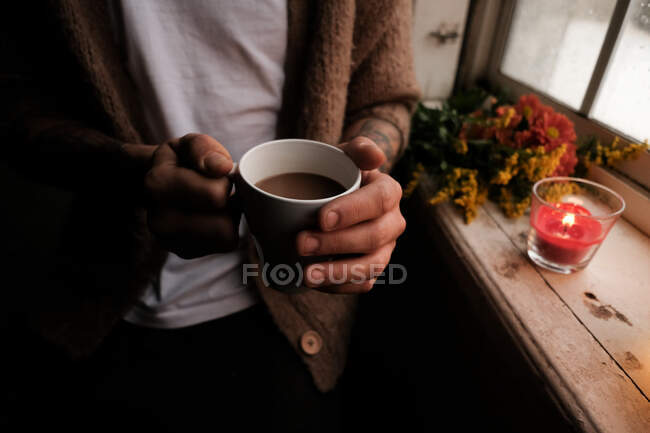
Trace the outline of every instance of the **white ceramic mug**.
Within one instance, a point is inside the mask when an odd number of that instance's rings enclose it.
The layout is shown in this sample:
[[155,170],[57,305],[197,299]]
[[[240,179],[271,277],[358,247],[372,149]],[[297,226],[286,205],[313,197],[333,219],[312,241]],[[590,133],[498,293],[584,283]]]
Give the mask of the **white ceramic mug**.
[[[361,171],[351,159],[341,150],[333,146],[315,141],[299,139],[284,139],[271,141],[255,146],[242,156],[234,172],[236,194],[240,196],[244,214],[251,232],[255,240],[261,266],[259,270],[266,284],[276,289],[289,292],[300,290],[303,277],[302,269],[305,261],[301,260],[295,249],[296,236],[301,230],[318,227],[317,218],[319,209],[328,202],[358,189],[361,181]],[[346,188],[344,192],[338,195],[322,199],[306,200],[287,198],[267,192],[255,186],[261,180],[277,175],[297,172],[317,174],[333,179]]]

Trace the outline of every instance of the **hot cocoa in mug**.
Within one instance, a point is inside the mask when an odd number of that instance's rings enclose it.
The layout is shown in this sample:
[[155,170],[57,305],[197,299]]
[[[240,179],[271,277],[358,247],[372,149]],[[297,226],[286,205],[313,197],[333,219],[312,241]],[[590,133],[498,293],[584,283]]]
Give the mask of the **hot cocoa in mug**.
[[[269,286],[281,291],[292,292],[301,291],[304,262],[295,250],[296,236],[301,230],[318,228],[317,218],[319,209],[328,202],[359,189],[361,181],[361,171],[351,159],[339,148],[316,141],[297,139],[284,139],[267,142],[254,147],[244,154],[237,165],[234,176],[237,193],[241,199],[244,215],[255,243],[260,261],[260,270]],[[311,263],[319,258],[309,258]]]

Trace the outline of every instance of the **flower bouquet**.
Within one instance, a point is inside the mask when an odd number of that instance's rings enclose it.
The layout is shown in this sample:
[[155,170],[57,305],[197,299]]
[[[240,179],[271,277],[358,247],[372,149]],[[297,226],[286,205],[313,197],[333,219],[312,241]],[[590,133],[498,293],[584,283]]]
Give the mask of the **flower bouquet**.
[[420,104],[412,120],[411,141],[403,160],[410,177],[404,188],[405,198],[411,194],[425,173],[431,176],[437,185],[437,191],[428,201],[433,205],[451,200],[459,208],[468,224],[476,216],[479,206],[487,199],[495,201],[509,218],[521,216],[530,205],[531,188],[536,181],[551,176],[585,176],[590,164],[608,165],[637,156],[648,147],[647,142],[642,144],[625,142],[617,137],[613,142],[605,145],[593,136],[578,142],[573,123],[564,115],[541,103],[535,95],[524,95],[514,104],[508,104],[478,88],[450,98],[441,109],[432,109]]

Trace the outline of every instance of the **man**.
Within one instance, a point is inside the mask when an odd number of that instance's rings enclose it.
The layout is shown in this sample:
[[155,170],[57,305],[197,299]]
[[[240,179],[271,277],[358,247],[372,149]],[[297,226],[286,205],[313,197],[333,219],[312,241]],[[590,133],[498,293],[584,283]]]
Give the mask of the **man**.
[[[409,1],[194,1],[190,2],[122,0],[108,3],[54,0],[52,10],[28,11],[38,33],[48,37],[17,51],[15,78],[20,76],[20,107],[12,124],[13,147],[9,159],[19,171],[78,193],[58,260],[30,286],[38,295],[25,300],[33,328],[78,361],[69,366],[76,404],[91,399],[119,401],[118,410],[148,426],[171,431],[194,431],[211,422],[217,427],[236,422],[238,427],[264,426],[295,430],[337,430],[341,410],[336,383],[344,368],[357,295],[373,288],[373,266],[385,266],[405,223],[398,208],[402,189],[387,173],[406,144],[410,115],[418,96],[412,69]],[[298,233],[295,247],[303,256],[356,253],[334,263],[336,270],[357,265],[366,271],[364,282],[330,282],[340,274],[320,276],[305,269],[305,283],[314,290],[290,296],[262,286],[243,286],[240,267],[246,260],[246,230],[229,194],[230,184],[226,174],[249,147],[278,137],[304,137],[340,146],[363,171],[362,188],[321,208],[318,229]],[[104,418],[107,405],[99,403],[86,407]]]

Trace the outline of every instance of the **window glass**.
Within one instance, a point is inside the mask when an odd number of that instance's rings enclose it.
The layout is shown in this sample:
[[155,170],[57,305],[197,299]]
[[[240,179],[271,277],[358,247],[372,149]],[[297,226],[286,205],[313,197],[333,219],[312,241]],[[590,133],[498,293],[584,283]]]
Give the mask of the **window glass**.
[[551,96],[575,109],[579,109],[592,75],[617,0],[519,0],[516,6],[501,67],[503,73]]
[[640,1],[636,0],[631,3],[614,52],[610,60],[593,108],[590,116],[640,141],[650,138],[650,0]]

